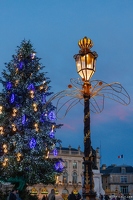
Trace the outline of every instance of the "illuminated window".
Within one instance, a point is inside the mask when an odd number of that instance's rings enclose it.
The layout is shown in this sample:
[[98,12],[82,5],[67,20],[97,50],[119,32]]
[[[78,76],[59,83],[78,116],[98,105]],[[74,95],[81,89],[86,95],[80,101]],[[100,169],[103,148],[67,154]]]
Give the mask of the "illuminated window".
[[74,161],[73,164],[73,169],[77,169],[77,162]]
[[65,183],[68,183],[68,174],[69,173],[65,172],[63,174],[63,181],[61,182]]

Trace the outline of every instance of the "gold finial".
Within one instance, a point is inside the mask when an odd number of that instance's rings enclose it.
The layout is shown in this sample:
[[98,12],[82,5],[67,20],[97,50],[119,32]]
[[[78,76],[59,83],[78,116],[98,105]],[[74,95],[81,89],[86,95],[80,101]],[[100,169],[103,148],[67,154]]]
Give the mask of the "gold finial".
[[83,52],[87,52],[91,50],[89,49],[93,47],[93,43],[92,40],[86,37],[82,38],[84,39],[79,40],[78,44],[81,49],[80,51]]

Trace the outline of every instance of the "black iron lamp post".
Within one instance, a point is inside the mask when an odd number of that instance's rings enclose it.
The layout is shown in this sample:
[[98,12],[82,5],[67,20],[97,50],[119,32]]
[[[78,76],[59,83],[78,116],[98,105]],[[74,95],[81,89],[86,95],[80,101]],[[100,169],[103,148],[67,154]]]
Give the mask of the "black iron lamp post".
[[90,97],[90,89],[91,87],[90,80],[93,75],[95,71],[96,58],[98,57],[98,56],[96,52],[91,52],[90,48],[94,45],[93,44],[91,40],[89,38],[85,37],[79,41],[78,44],[81,49],[79,52],[79,54],[74,55],[75,61],[76,61],[77,73],[81,76],[83,83],[82,89],[84,100],[84,163],[84,182],[85,192],[84,197],[87,199],[95,199],[96,195],[96,194],[94,191],[94,184],[92,167],[93,163],[93,159],[91,145],[90,123],[90,103],[89,105]]
[[[94,200],[96,197],[96,193],[94,189],[93,171],[92,171],[94,160],[94,156],[92,152],[91,142],[90,125],[90,111],[93,111],[95,113],[101,113],[104,107],[104,99],[107,98],[115,101],[123,105],[128,105],[130,102],[130,96],[121,84],[117,82],[109,83],[99,80],[91,80],[91,78],[95,72],[95,68],[96,60],[98,56],[96,52],[92,52],[90,49],[93,47],[93,43],[91,39],[84,37],[83,39],[79,40],[78,44],[80,48],[79,54],[73,55],[76,62],[77,71],[81,78],[75,79],[70,79],[71,83],[68,85],[68,89],[61,91],[53,95],[46,103],[50,102],[53,100],[57,100],[56,105],[57,110],[56,111],[56,115],[59,120],[60,118],[58,115],[64,107],[66,110],[64,116],[65,117],[69,110],[73,108],[78,103],[84,102],[84,159],[84,185],[85,189],[84,198],[88,200]],[[100,99],[100,105],[98,104]]]

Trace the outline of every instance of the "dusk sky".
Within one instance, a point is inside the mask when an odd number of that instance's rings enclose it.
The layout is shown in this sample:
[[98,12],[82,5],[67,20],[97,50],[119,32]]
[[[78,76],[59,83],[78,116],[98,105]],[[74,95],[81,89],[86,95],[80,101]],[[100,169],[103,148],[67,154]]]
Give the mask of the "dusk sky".
[[[127,0],[54,0],[19,0],[15,1],[11,0],[5,1],[0,0],[0,74],[5,67],[4,63],[8,62],[12,59],[12,55],[16,53],[16,47],[20,45],[23,39],[30,40],[37,53],[38,58],[42,58],[41,62],[45,67],[45,71],[50,79],[51,92],[56,93],[67,88],[70,83],[70,78],[79,78],[76,69],[75,61],[73,55],[79,53],[78,41],[85,36],[93,40],[94,45],[92,50],[97,52],[98,56],[96,66],[96,71],[91,80],[102,80],[108,83],[117,82],[121,83],[130,96],[131,102],[128,106],[124,106],[112,100],[105,99],[104,109],[102,113],[98,114],[91,113],[91,135],[92,145],[94,149],[99,147],[101,155],[101,163],[106,165],[115,164],[120,165],[122,164],[133,165],[133,59],[133,0]],[[82,151],[84,147],[83,138],[83,106],[78,104],[70,111],[63,120],[57,122],[65,124],[61,129],[56,132],[56,137],[62,140],[62,146],[67,147],[70,145],[75,148],[81,147]],[[123,159],[118,158],[119,155],[124,155]],[[3,89],[0,84],[0,91]]]

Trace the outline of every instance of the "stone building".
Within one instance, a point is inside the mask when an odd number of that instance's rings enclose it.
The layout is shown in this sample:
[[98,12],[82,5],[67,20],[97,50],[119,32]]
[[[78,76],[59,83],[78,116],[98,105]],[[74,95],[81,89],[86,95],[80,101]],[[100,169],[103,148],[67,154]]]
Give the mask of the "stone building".
[[104,189],[106,194],[115,194],[116,196],[120,194],[122,194],[126,196],[133,196],[133,167],[125,165],[117,166],[114,164],[110,166],[106,167],[105,163],[104,166],[103,164],[100,171],[102,174],[102,183],[103,189]]

